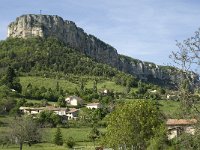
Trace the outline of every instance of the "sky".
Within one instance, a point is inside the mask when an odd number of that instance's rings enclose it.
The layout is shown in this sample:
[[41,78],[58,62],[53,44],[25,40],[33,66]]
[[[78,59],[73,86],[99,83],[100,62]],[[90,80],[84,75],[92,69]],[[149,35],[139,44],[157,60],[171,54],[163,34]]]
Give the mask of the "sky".
[[7,27],[10,22],[15,21],[16,18],[24,14],[39,14],[42,9],[42,14],[51,15],[57,15],[61,17],[65,20],[70,20],[75,22],[77,26],[83,28],[86,33],[93,35],[116,48],[118,53],[142,60],[144,61],[153,62],[160,65],[168,65],[172,62],[169,57],[172,51],[177,51],[176,40],[180,42],[192,36],[196,30],[200,27],[200,0],[119,0],[0,0],[0,40],[5,40],[7,36]]

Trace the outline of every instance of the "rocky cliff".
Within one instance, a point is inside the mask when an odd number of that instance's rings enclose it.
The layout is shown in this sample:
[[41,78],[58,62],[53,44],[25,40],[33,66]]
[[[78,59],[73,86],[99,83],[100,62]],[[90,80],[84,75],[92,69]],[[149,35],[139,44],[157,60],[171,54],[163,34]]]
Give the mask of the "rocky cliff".
[[[28,38],[37,36],[44,37],[51,37],[49,36],[55,37],[62,41],[67,45],[83,53],[99,62],[108,64],[120,70],[130,74],[138,76],[140,79],[157,81],[169,84],[171,82],[173,82],[179,78],[177,74],[173,74],[173,68],[167,67],[159,66],[153,63],[144,62],[142,61],[118,54],[116,49],[95,37],[96,36],[86,34],[83,29],[77,27],[75,23],[71,21],[63,20],[60,16],[40,15],[34,15],[30,14],[28,15],[24,15],[19,17],[13,22],[8,26],[8,37]],[[191,74],[191,78],[193,78],[195,83],[199,78],[195,74]]]

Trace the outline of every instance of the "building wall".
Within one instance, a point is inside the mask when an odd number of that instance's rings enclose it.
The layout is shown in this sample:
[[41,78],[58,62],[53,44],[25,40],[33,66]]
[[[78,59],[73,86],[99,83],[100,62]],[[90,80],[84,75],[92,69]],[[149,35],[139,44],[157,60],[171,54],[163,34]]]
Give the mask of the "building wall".
[[76,99],[72,99],[70,103],[71,105],[76,106],[78,105],[78,101]]

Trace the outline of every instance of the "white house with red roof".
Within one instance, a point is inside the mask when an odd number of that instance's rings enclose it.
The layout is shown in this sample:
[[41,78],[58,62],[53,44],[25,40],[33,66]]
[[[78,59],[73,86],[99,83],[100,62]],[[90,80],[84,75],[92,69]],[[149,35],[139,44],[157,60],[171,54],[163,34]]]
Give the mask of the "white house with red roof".
[[184,132],[187,133],[194,135],[195,131],[195,127],[194,127],[197,122],[197,120],[195,119],[168,119],[166,123],[168,130],[168,139],[172,139],[176,137],[177,137]]

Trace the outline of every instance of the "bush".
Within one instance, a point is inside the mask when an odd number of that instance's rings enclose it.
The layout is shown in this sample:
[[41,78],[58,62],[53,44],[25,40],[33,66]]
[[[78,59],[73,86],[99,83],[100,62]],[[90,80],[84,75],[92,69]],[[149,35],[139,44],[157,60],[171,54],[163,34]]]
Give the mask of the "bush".
[[71,137],[69,137],[66,142],[67,147],[69,148],[73,148],[75,144],[75,142],[73,138]]

